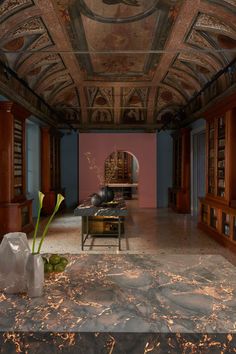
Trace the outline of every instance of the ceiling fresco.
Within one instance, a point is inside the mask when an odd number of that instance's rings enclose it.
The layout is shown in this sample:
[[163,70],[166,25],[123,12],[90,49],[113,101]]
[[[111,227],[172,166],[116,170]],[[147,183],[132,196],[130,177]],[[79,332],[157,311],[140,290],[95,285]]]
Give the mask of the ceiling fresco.
[[[208,84],[213,79],[236,59],[236,0],[45,0],[2,0],[0,4],[0,63],[4,69],[0,76],[3,88],[11,85],[11,74],[20,82],[17,88],[19,95],[24,95],[20,91],[20,84],[30,89],[36,97],[41,99],[75,129],[123,129],[145,128],[149,130],[160,128],[166,122],[167,118],[180,113]],[[207,92],[213,97],[227,89],[229,85],[235,84],[233,66],[231,66]],[[60,120],[57,127],[64,126]]]
[[[143,0],[135,1],[110,1],[79,0],[66,3],[58,2],[62,15],[62,20],[66,29],[71,42],[74,52],[88,52],[88,54],[76,55],[79,64],[81,69],[86,75],[86,79],[123,80],[135,80],[141,77],[150,80],[153,78],[153,69],[160,59],[160,55],[152,54],[149,51],[163,50],[170,31],[176,16],[173,12],[178,10],[177,1],[174,8],[167,2],[162,4],[159,0],[147,1]],[[130,52],[135,54],[128,54]]]

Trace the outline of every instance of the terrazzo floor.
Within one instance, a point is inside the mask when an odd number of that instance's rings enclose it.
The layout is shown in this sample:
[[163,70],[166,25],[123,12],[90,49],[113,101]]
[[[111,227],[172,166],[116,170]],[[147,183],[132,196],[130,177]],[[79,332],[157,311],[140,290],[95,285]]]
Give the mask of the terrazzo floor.
[[[205,233],[197,228],[197,218],[192,217],[191,215],[177,214],[168,209],[155,209],[139,208],[136,200],[127,201],[129,215],[125,220],[125,233],[122,238],[121,247],[121,252],[117,248],[117,237],[92,237],[89,241],[92,247],[87,247],[85,252],[81,250],[81,238],[80,234],[81,228],[81,217],[74,216],[72,211],[59,215],[55,218],[50,227],[42,248],[42,253],[56,253],[63,254],[67,253],[76,254],[87,252],[91,253],[126,254],[215,254],[223,256],[236,266],[236,254],[222,246]],[[46,217],[41,223],[41,229],[43,228],[47,220]],[[29,236],[29,243],[32,244],[32,232]],[[104,247],[96,247],[97,244],[104,244]],[[105,245],[114,243],[114,247]]]

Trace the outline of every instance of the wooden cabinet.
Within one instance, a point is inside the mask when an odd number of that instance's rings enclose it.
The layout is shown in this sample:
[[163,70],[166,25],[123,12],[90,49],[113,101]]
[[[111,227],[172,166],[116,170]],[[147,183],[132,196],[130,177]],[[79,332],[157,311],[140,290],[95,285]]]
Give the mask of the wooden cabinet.
[[126,152],[122,151],[118,151],[113,153],[106,159],[105,164],[105,182],[108,183],[132,183],[132,168],[133,160],[132,155]]
[[209,118],[207,122],[207,177],[206,181],[207,189],[207,193],[206,197],[220,202],[227,205],[230,205],[232,201],[236,199],[236,170],[234,160],[234,155],[236,151],[236,118],[234,109],[227,112],[217,117]]
[[46,215],[50,214],[53,212],[56,202],[56,198],[58,193],[64,194],[64,192],[61,188],[60,175],[60,145],[61,133],[58,132],[47,127],[42,127],[41,130],[41,189],[45,196],[44,200],[43,205],[42,213]]
[[9,232],[21,231],[28,232],[33,229],[32,218],[32,201],[26,199],[25,182],[26,177],[25,164],[25,120],[29,113],[18,105],[8,101],[4,101],[0,103],[0,153],[1,157],[0,164],[0,216],[0,234],[2,235]]
[[184,128],[176,132],[172,135],[173,141],[173,187],[169,189],[169,206],[179,213],[190,213],[190,129]]
[[236,209],[232,208],[210,199],[204,198],[200,198],[199,203],[199,222],[198,224],[199,228],[207,232],[223,245],[228,247],[236,251]]
[[229,107],[223,105],[219,105],[205,114],[207,122],[206,133],[206,150],[207,154],[206,165],[206,198],[200,198],[199,205],[199,227],[213,236],[222,243],[236,248],[235,224],[236,218],[236,166],[235,162],[236,146],[236,109],[234,100]]

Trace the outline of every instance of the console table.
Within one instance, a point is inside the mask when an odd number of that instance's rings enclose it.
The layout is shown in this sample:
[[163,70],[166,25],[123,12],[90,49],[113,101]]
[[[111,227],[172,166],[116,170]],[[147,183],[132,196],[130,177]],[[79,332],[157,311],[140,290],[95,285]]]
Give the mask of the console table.
[[[104,204],[98,207],[91,205],[90,199],[87,199],[74,210],[74,215],[82,217],[81,242],[81,247],[84,251],[84,247],[88,247],[91,245],[86,245],[86,241],[89,236],[95,236],[99,235],[106,236],[118,236],[118,242],[117,246],[120,251],[121,249],[121,237],[123,221],[124,217],[128,215],[127,207],[123,199],[117,199],[113,202]],[[92,232],[91,228],[92,222],[101,222],[101,217],[105,218],[109,218],[111,224],[118,225],[112,232],[107,231],[105,232]],[[104,245],[96,245],[96,247],[104,247]],[[110,244],[105,246],[111,246]]]

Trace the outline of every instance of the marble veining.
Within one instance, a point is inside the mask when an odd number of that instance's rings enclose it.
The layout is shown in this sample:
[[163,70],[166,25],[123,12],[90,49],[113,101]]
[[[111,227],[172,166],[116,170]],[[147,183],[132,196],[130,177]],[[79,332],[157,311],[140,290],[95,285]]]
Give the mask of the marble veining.
[[87,199],[77,207],[74,211],[74,215],[77,216],[124,216],[128,215],[128,211],[124,200],[122,199],[115,199],[116,205],[114,203],[113,205],[108,203],[105,205],[98,206],[98,207],[91,205],[90,199]]
[[82,255],[69,255],[70,262],[65,272],[46,279],[43,297],[31,299],[26,294],[16,295],[7,295],[0,292],[0,331],[5,333],[12,332],[49,332],[82,333],[86,332],[143,333],[190,333],[194,334],[205,333],[217,334],[236,333],[236,286],[235,267],[221,256],[217,255],[115,255],[84,254]]

